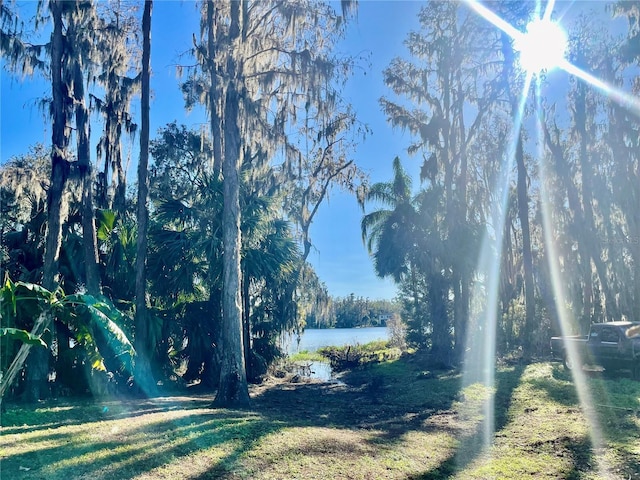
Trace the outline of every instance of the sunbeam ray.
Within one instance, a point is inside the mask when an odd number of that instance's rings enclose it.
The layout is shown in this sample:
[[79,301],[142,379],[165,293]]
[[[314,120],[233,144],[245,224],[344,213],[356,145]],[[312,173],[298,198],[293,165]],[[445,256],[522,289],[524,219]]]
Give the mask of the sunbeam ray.
[[[536,115],[537,153],[540,171],[540,191],[542,218],[543,241],[562,335],[566,336],[573,333],[574,319],[565,304],[566,293],[559,262],[559,256],[554,239],[553,208],[547,189],[549,176],[543,131],[543,118],[540,71],[557,67],[600,91],[635,115],[640,116],[640,99],[629,94],[577,67],[566,59],[562,49],[553,65],[528,70],[523,90],[515,117],[512,136],[503,166],[495,187],[499,198],[492,213],[494,229],[493,236],[486,234],[483,240],[477,271],[484,284],[474,287],[473,298],[483,305],[482,311],[474,316],[476,328],[470,328],[467,335],[465,367],[462,384],[466,387],[478,382],[487,387],[494,387],[495,381],[496,325],[498,313],[498,295],[500,272],[500,262],[510,173],[513,167],[519,132],[522,125],[524,109],[534,75],[536,79],[534,91]],[[600,453],[605,446],[602,430],[597,413],[593,408],[593,395],[584,372],[580,368],[572,369],[573,381],[582,410],[587,420],[592,449],[600,478],[611,478],[611,473],[607,460]],[[525,32],[520,31],[476,0],[462,0],[469,8],[513,39],[515,44],[534,41],[534,35],[529,36],[529,29]],[[495,429],[494,398],[490,394],[482,407],[483,421],[482,450],[486,452],[492,444]],[[541,16],[541,2],[537,1],[531,27],[537,22],[553,23],[551,19],[556,0],[549,0]],[[567,343],[566,348],[573,365],[581,365],[582,361],[574,343]],[[566,36],[559,26],[554,24],[556,28]],[[519,48],[522,57],[525,52]],[[537,37],[539,41],[546,37]]]
[[[557,251],[553,233],[552,204],[547,190],[548,178],[542,122],[543,118],[541,86],[541,82],[539,78],[535,83],[537,144],[540,169],[541,208],[542,212],[543,240],[554,293],[555,305],[562,335],[567,336],[574,333],[575,320],[566,307],[565,300],[566,294],[559,264],[559,255]],[[574,342],[565,342],[565,348],[570,360],[578,368],[573,368],[571,372],[578,398],[588,422],[593,451],[598,465],[599,477],[604,478],[610,478],[607,465],[603,458],[596,453],[604,447],[601,428],[595,411],[591,406],[595,404],[584,372],[580,367],[583,362]]]
[[[549,0],[546,6],[544,14],[542,18],[542,20],[546,21],[550,21],[551,19],[551,15],[553,11],[555,4],[555,0]],[[538,9],[540,6],[540,1],[538,1],[537,3]]]
[[[495,388],[496,337],[500,271],[504,229],[508,198],[510,177],[512,172],[526,103],[533,76],[530,72],[526,76],[522,93],[520,97],[511,134],[511,139],[505,155],[505,160],[493,190],[498,192],[499,202],[495,205],[492,213],[493,225],[495,225],[494,239],[487,232],[484,236],[477,268],[478,275],[486,280],[486,290],[482,291],[477,285],[472,294],[475,299],[485,306],[476,319],[477,330],[469,329],[466,340],[467,344],[463,382],[464,387],[479,383],[488,388]],[[479,449],[486,451],[492,444],[495,431],[494,395],[487,395],[482,406],[482,444]]]
[[568,73],[577,77],[586,82],[617,102],[618,103],[629,110],[635,115],[640,117],[640,99],[637,97],[622,91],[614,86],[607,83],[588,73],[566,60],[558,66]]
[[469,7],[481,16],[515,40],[520,39],[524,34],[493,12],[476,0],[463,0]]

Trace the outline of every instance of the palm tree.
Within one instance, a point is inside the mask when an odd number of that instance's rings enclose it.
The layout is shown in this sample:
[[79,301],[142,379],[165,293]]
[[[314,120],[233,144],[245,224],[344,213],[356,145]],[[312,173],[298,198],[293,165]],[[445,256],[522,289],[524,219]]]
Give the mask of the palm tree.
[[451,264],[444,247],[438,221],[438,211],[443,209],[443,188],[433,184],[413,198],[411,179],[402,167],[400,160],[397,156],[393,162],[393,181],[374,184],[365,195],[363,202],[375,201],[389,207],[374,211],[364,216],[361,223],[363,240],[373,258],[376,272],[380,277],[390,276],[398,283],[402,284],[412,298],[412,318],[409,323],[413,334],[413,341],[419,345],[426,345],[429,336],[435,362],[448,364],[451,345],[449,326],[448,296],[449,284],[445,266]]
[[[188,362],[187,371],[183,378],[188,381],[199,379],[208,387],[215,387],[219,370],[223,280],[223,182],[219,176],[201,167],[202,151],[208,151],[210,144],[205,138],[202,150],[200,134],[171,124],[161,134],[161,140],[154,141],[152,149],[155,161],[151,184],[151,196],[154,200],[149,256],[149,277],[152,281],[152,291],[159,304],[180,305],[167,311],[167,315],[183,327],[187,346],[178,354]],[[241,210],[242,243],[239,255],[242,263],[241,292],[243,314],[241,318],[245,343],[243,358],[246,365],[264,366],[274,355],[275,340],[281,331],[295,327],[295,311],[287,299],[287,292],[295,292],[295,288],[284,288],[290,282],[297,282],[296,271],[301,260],[288,223],[279,217],[278,200],[255,191],[265,180],[261,177],[256,179],[255,161],[246,163],[240,173],[239,203]],[[260,369],[253,369],[249,376],[261,374]],[[269,178],[273,173],[266,169],[265,175]]]
[[384,277],[390,276],[399,284],[410,270],[409,259],[414,246],[414,233],[417,222],[416,211],[412,202],[412,180],[402,167],[400,160],[397,156],[393,161],[393,169],[394,175],[391,182],[380,182],[371,186],[361,203],[363,210],[366,202],[376,202],[388,207],[366,214],[363,218],[361,224],[362,237],[367,247],[369,253],[373,258],[377,275]]
[[397,156],[393,161],[393,179],[389,182],[380,182],[373,185],[366,193],[361,203],[363,210],[366,202],[377,202],[385,207],[366,214],[361,221],[362,238],[366,245],[369,253],[373,258],[376,274],[383,278],[389,276],[397,283],[408,281],[407,285],[413,300],[412,323],[417,324],[422,337],[424,326],[421,320],[420,307],[421,300],[418,286],[419,280],[414,259],[416,251],[416,228],[418,224],[418,215],[413,203],[411,178],[402,167],[400,160]]

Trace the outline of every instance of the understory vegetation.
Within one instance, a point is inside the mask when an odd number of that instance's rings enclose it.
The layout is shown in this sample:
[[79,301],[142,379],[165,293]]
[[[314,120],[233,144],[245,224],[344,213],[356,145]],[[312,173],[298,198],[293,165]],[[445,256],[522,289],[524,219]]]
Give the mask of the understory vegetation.
[[348,345],[337,347],[323,347],[318,350],[319,354],[330,362],[332,369],[337,372],[374,363],[378,363],[399,358],[402,353],[401,349],[397,347],[391,346],[389,341],[380,340],[363,344]]
[[[341,383],[290,382],[287,378],[251,387],[252,408],[248,410],[210,409],[211,395],[194,395],[137,400],[109,397],[95,403],[64,399],[50,400],[34,405],[9,404],[2,418],[0,449],[3,477],[19,480],[42,478],[48,480],[77,479],[273,479],[466,479],[627,479],[640,477],[640,384],[622,376],[588,375],[586,381],[593,394],[593,404],[581,408],[574,384],[562,365],[554,363],[504,364],[496,371],[494,389],[475,384],[463,387],[463,373],[453,370],[427,370],[425,359],[420,353],[344,373]],[[489,399],[496,408],[492,446],[484,449],[484,406]],[[588,421],[596,421],[603,448],[595,452]]]

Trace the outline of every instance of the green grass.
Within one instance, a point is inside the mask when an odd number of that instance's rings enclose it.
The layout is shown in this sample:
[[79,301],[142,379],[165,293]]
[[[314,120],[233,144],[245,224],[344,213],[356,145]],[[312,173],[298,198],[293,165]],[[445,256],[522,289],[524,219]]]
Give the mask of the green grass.
[[[212,396],[170,397],[145,400],[112,400],[105,402],[49,401],[30,408],[10,404],[3,415],[0,440],[1,478],[62,480],[79,479],[411,479],[561,479],[640,478],[640,383],[621,377],[587,376],[594,404],[581,408],[572,380],[560,364],[546,363],[499,368],[492,388],[476,384],[462,388],[462,374],[454,371],[429,371],[420,355],[412,355],[396,361],[380,363],[343,374],[344,383],[293,383],[273,380],[252,390],[252,409],[247,411],[209,409]],[[486,405],[495,405],[494,433],[487,438],[483,430]],[[596,451],[589,420],[596,420],[602,448]]]
[[326,361],[325,357],[323,357],[320,353],[316,352],[310,352],[305,350],[292,355],[288,357],[288,361],[289,360],[294,363],[309,362],[317,361],[322,362]]

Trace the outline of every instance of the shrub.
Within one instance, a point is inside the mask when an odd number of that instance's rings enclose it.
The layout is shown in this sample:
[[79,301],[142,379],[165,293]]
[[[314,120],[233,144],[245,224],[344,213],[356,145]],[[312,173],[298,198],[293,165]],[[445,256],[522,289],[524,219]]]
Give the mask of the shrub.
[[397,359],[401,356],[402,352],[398,347],[390,347],[388,341],[377,341],[362,345],[359,344],[340,347],[324,347],[318,350],[319,353],[330,361],[331,366],[334,371],[341,371],[366,365],[376,363]]

